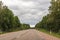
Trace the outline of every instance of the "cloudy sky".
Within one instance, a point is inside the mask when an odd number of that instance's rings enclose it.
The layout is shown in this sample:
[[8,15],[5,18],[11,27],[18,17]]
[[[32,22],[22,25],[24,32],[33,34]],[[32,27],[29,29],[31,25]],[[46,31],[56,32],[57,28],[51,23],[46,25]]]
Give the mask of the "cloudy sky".
[[14,15],[18,16],[20,20],[21,23],[26,23],[27,24],[34,25],[40,21],[41,21],[42,17],[46,15],[47,13],[48,15],[48,8],[50,4],[50,0],[2,0],[5,6],[6,4],[9,8],[10,9],[13,11]]

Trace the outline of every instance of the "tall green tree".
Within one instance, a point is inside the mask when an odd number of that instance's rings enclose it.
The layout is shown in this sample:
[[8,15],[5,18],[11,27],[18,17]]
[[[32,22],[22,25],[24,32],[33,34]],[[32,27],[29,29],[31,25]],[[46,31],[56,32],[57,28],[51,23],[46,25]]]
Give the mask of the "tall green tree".
[[[27,24],[24,24],[20,23],[20,21],[18,17],[16,16],[14,16],[13,12],[11,11],[13,10],[11,10],[6,6],[3,5],[2,1],[0,1],[0,31],[3,32],[8,32],[16,30],[27,29],[31,26]],[[22,27],[22,25],[23,25],[23,26]]]
[[16,29],[19,28],[21,23],[20,22],[17,16],[14,16],[13,12],[6,6],[1,6],[3,5],[1,0],[0,2],[0,30],[4,32],[8,32]]
[[41,22],[38,23],[36,27],[39,26],[39,28],[41,28],[45,29],[49,31],[55,32],[59,32],[60,30],[60,0],[51,0],[51,6],[49,8],[49,14],[46,15],[48,16],[44,16]]

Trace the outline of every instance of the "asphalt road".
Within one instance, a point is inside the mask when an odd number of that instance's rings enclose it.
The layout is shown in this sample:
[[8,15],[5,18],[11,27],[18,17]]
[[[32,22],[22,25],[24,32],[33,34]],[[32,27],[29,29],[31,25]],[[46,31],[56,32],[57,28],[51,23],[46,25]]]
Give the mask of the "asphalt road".
[[42,32],[40,32],[34,29],[28,29],[30,30],[26,30],[15,32],[8,33],[0,35],[0,40],[60,40],[60,39],[49,35]]

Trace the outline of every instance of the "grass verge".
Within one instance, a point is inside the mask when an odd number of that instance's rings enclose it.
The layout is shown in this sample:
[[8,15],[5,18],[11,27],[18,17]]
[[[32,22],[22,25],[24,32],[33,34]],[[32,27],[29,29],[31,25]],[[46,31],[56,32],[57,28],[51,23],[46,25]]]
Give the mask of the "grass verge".
[[50,35],[60,38],[60,34],[59,33],[55,33],[53,32],[50,34],[50,32],[44,29],[36,29],[42,32],[46,33]]

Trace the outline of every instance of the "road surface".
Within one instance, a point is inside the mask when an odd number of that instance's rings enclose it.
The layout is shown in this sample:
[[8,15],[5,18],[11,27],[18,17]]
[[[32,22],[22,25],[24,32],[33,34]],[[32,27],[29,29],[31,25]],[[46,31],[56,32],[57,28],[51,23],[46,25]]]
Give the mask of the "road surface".
[[60,40],[60,38],[57,38],[49,35],[42,32],[40,32],[34,29],[28,29],[30,30],[26,30],[15,32],[8,33],[0,35],[0,40]]

